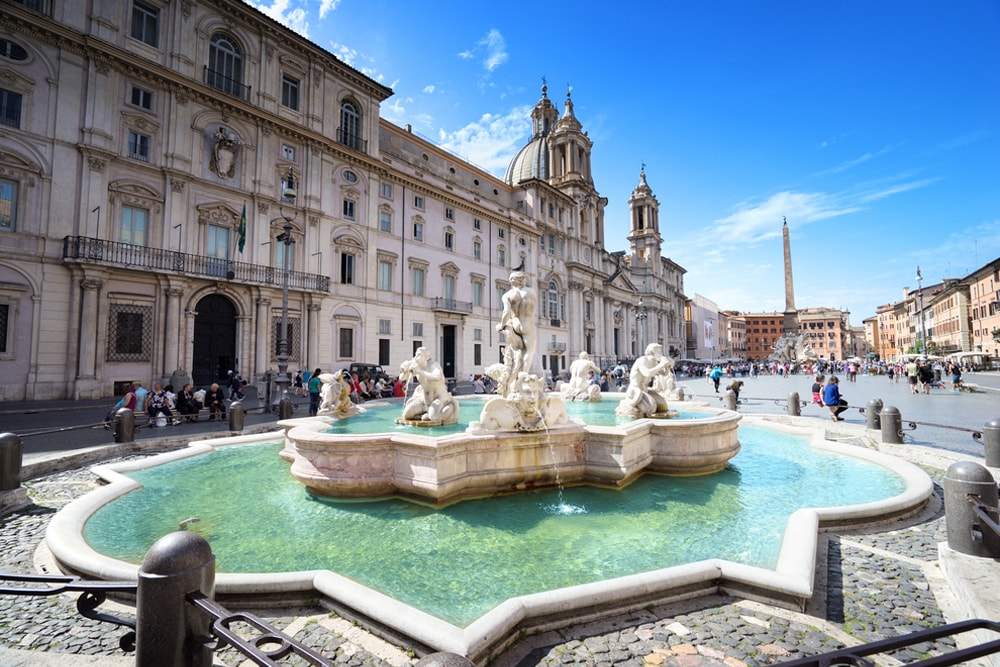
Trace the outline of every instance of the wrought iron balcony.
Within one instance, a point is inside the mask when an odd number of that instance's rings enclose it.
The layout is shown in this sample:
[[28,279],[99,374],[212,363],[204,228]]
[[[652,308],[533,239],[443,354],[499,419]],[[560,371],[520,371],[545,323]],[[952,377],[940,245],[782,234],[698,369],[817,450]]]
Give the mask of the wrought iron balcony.
[[[165,273],[180,274],[211,279],[232,281],[243,283],[281,286],[284,274],[280,268],[197,255],[88,237],[68,236],[64,238],[63,259]],[[288,271],[288,287],[294,290],[330,292],[330,280],[328,276],[293,271]]]
[[452,312],[467,314],[471,314],[473,306],[471,302],[458,301],[453,299],[438,297],[432,299],[432,310]]
[[238,80],[225,75],[219,71],[213,70],[206,66],[203,68],[204,74],[204,82],[209,85],[234,97],[247,101],[249,100],[251,87],[243,84]]
[[367,141],[365,140],[359,135],[345,131],[343,128],[338,128],[337,133],[337,139],[338,143],[342,144],[354,150],[361,152],[367,152]]
[[564,342],[549,342],[547,345],[548,352],[565,352],[567,348],[567,344]]

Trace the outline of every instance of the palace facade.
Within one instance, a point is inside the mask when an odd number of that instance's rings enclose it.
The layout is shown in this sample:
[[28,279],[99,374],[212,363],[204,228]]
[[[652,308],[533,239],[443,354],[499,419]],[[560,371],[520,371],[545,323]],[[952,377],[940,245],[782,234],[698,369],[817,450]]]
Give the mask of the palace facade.
[[560,111],[544,89],[532,113],[533,135],[500,179],[378,115],[392,91],[239,0],[106,0],[92,4],[54,0],[0,0],[0,385],[0,400],[111,396],[124,382],[186,376],[203,386],[236,369],[263,386],[276,369],[280,340],[287,340],[289,368],[334,370],[356,361],[383,365],[391,374],[422,345],[429,348],[450,377],[464,378],[501,359],[505,342],[495,329],[511,269],[522,266],[539,295],[539,348],[543,368],[558,374],[583,350],[604,365],[636,355],[651,341],[678,355],[685,345],[683,268],[663,255],[658,203],[642,170],[623,215],[629,215],[628,251],[609,252],[605,246],[605,199],[590,175],[592,143],[576,118],[568,93]]

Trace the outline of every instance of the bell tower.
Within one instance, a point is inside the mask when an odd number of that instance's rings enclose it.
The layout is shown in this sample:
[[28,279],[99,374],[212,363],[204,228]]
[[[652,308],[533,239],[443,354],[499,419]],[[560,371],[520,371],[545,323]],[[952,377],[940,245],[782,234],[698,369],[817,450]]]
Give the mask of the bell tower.
[[661,253],[662,239],[659,230],[659,203],[647,183],[643,164],[640,171],[639,182],[633,191],[628,201],[630,213],[630,231],[628,237],[630,244],[633,264],[644,262],[658,262]]

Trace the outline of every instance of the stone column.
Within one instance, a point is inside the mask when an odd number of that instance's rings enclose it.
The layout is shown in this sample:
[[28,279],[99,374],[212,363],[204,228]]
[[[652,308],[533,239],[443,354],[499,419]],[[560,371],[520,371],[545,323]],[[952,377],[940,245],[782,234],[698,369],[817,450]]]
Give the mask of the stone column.
[[255,351],[256,355],[255,366],[255,372],[259,375],[264,373],[268,369],[269,354],[269,323],[270,319],[269,314],[271,299],[267,297],[261,297],[256,300],[257,311],[256,318],[256,342]]
[[180,369],[179,342],[183,334],[180,317],[180,299],[183,294],[182,288],[169,287],[165,290],[166,298],[166,306],[163,373],[166,377],[174,371]]
[[98,279],[90,278],[83,278],[80,283],[82,291],[82,311],[83,315],[80,325],[80,330],[78,344],[78,364],[77,379],[96,379],[97,339],[99,317],[101,316],[101,310],[99,306],[99,296],[103,281]]
[[306,334],[307,338],[307,342],[306,359],[300,359],[300,364],[304,369],[307,365],[313,368],[320,364],[319,349],[319,336],[321,305],[317,303],[310,303],[307,307],[307,320],[305,324],[307,328]]

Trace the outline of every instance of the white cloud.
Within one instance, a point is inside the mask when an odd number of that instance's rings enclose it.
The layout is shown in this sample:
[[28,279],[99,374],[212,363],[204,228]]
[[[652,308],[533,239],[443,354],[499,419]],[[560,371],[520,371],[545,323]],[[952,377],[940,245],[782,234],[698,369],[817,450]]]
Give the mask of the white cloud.
[[[301,8],[289,9],[290,0],[274,0],[269,4],[262,2],[255,2],[251,0],[245,1],[266,15],[304,37],[308,38],[309,27],[306,10]],[[327,2],[340,0],[324,0]]]
[[434,84],[429,84],[423,88],[423,92],[429,94],[430,94],[434,93],[436,88]]
[[485,114],[477,120],[453,132],[439,131],[439,143],[443,148],[465,157],[475,164],[499,176],[503,175],[510,161],[530,135],[530,118],[531,106],[525,105],[510,109],[505,115]]
[[741,245],[756,243],[780,235],[782,217],[790,219],[793,225],[800,225],[844,215],[859,211],[860,207],[840,201],[838,197],[822,193],[805,193],[784,191],[772,195],[762,202],[745,202],[739,205],[736,211],[730,215],[715,222],[716,226],[712,241]]
[[468,60],[476,58],[479,54],[483,54],[482,59],[483,68],[491,73],[509,59],[506,50],[505,40],[499,30],[491,29],[486,35],[479,40],[474,48],[462,51],[457,54],[460,58]]
[[340,2],[340,0],[321,0],[320,4],[319,13],[319,18],[321,19],[325,18],[326,14],[336,9]]

